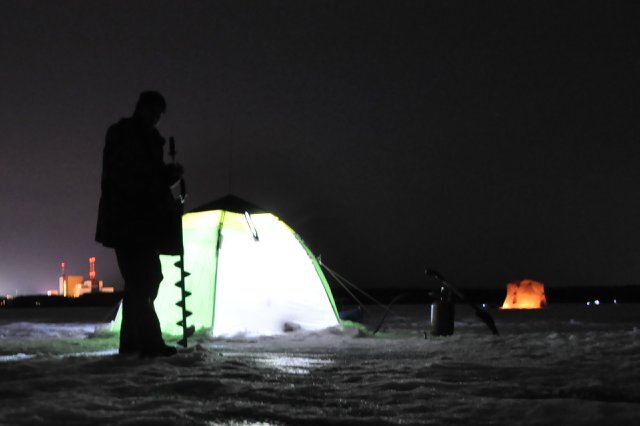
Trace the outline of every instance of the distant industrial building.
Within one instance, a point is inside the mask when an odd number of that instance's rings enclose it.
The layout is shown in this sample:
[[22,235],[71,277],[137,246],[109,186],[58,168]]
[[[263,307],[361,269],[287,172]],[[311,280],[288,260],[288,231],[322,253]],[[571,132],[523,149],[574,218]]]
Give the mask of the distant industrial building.
[[89,260],[89,279],[85,280],[82,275],[66,275],[65,262],[61,262],[61,273],[59,280],[58,290],[50,290],[46,293],[50,296],[56,295],[73,298],[77,298],[85,294],[98,293],[114,293],[114,287],[109,287],[104,285],[103,281],[96,278],[95,265],[96,258],[92,256]]

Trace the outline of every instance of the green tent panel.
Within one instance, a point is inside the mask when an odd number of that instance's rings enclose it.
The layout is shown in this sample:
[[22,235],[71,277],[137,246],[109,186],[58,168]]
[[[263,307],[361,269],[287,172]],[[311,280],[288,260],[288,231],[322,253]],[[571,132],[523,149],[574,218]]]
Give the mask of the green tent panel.
[[[305,330],[316,330],[339,325],[340,321],[331,291],[315,257],[299,236],[279,218],[233,196],[228,196],[183,216],[183,240],[185,252],[185,269],[192,274],[186,280],[186,289],[193,294],[187,298],[187,309],[193,313],[186,322],[197,330],[206,329],[214,336],[254,335],[273,335],[282,333],[288,325],[295,325]],[[170,335],[181,335],[182,329],[176,324],[181,318],[181,310],[176,304],[180,299],[180,289],[174,285],[180,279],[180,270],[174,265],[179,256],[161,256],[163,279],[155,305],[163,332]],[[114,330],[119,331],[121,319],[121,308],[114,323]]]

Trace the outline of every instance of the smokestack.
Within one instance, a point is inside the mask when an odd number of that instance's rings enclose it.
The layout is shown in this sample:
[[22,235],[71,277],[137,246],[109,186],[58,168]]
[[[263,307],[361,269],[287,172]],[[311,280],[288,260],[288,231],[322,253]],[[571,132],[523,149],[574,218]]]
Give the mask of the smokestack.
[[95,271],[95,262],[96,258],[95,257],[91,257],[90,259],[89,257],[89,277],[91,280],[95,279],[96,274]]
[[65,263],[63,260],[60,265],[61,267],[61,274],[59,278],[59,295],[66,297],[66,288],[65,267]]

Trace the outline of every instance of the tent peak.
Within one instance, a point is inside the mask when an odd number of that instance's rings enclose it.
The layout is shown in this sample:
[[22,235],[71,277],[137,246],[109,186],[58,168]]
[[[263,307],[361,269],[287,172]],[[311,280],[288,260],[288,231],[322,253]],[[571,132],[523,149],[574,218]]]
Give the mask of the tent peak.
[[226,196],[204,204],[190,211],[193,212],[197,212],[217,210],[223,210],[238,213],[244,213],[245,211],[249,213],[265,213],[265,210],[243,199],[232,194],[225,195]]

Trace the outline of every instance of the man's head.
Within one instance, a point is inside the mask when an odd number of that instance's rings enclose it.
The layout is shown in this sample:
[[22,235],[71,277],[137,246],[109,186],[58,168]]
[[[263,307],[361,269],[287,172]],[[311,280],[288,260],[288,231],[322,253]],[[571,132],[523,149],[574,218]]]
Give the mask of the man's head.
[[145,127],[151,128],[155,127],[166,110],[166,102],[163,96],[158,91],[146,91],[141,93],[137,102],[134,114],[135,117],[142,121]]

